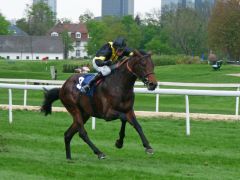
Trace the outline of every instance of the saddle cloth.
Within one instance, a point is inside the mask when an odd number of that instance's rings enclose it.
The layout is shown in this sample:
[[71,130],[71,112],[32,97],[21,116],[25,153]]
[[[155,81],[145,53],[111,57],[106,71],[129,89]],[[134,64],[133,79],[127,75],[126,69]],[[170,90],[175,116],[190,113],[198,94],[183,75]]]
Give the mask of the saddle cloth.
[[[81,89],[84,85],[89,84],[90,81],[94,78],[96,74],[84,74],[83,76],[79,77],[78,81],[76,85],[77,89],[81,90]],[[91,88],[86,94],[88,96],[93,96],[94,93],[96,88],[96,84],[94,84]]]

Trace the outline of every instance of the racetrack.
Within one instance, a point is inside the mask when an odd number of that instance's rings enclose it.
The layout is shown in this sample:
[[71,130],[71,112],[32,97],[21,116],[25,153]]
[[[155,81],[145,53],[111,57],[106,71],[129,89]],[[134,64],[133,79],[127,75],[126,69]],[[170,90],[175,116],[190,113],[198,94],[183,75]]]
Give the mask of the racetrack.
[[[215,120],[215,121],[219,120],[226,121],[230,121],[239,120],[240,118],[239,116],[233,115],[215,114],[194,113],[193,113],[190,113],[190,117],[191,119],[204,120]],[[181,118],[185,118],[186,116],[186,114],[185,113],[173,112],[161,112],[143,111],[135,111],[136,115],[136,116],[145,117],[166,117]],[[14,105],[11,107],[15,110],[25,110],[36,111],[40,111],[40,106],[26,106],[26,107],[19,105]],[[53,112],[66,112],[66,109],[62,107],[54,107],[52,108]],[[0,109],[8,110],[8,105],[0,105]]]

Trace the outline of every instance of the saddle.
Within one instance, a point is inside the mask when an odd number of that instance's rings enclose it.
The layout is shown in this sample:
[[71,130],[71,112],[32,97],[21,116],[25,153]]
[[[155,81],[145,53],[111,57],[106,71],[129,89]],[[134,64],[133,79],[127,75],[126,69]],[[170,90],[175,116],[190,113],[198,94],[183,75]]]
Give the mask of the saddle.
[[[87,84],[89,84],[89,82],[97,75],[95,74],[91,73],[93,74],[84,74],[83,76],[79,77],[78,81],[76,85],[77,89],[79,89],[79,92],[83,86]],[[99,83],[103,80],[101,78],[100,80],[96,82],[86,94],[88,96],[93,96],[93,95],[98,84],[101,84]]]

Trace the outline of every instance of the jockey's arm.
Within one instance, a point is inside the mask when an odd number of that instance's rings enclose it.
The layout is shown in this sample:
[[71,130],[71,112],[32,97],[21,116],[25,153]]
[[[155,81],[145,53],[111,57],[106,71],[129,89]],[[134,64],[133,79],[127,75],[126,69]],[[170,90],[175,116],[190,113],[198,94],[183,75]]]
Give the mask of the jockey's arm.
[[124,52],[124,56],[133,56],[134,54],[134,53],[133,49],[129,48],[126,48]]
[[113,63],[112,62],[111,60],[106,60],[106,57],[102,56],[98,57],[95,57],[95,62],[97,66],[102,67],[100,66],[105,66],[105,65],[109,66]]
[[109,45],[110,44],[106,44],[104,45],[103,45],[97,53],[94,59],[95,59],[95,62],[97,66],[102,67],[100,66],[105,66],[105,65],[109,66],[113,63],[112,62],[109,58],[111,57],[111,49]]

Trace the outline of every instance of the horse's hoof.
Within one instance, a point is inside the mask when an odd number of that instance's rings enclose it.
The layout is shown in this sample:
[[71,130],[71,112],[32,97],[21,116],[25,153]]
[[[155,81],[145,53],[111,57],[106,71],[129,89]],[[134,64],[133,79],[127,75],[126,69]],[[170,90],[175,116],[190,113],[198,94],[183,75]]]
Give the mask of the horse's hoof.
[[105,154],[101,153],[102,154],[98,154],[98,158],[99,160],[104,159],[105,159]]
[[146,148],[145,151],[147,154],[154,154],[153,149],[151,148]]
[[121,148],[123,147],[123,142],[121,142],[118,140],[116,140],[115,146],[120,149]]

